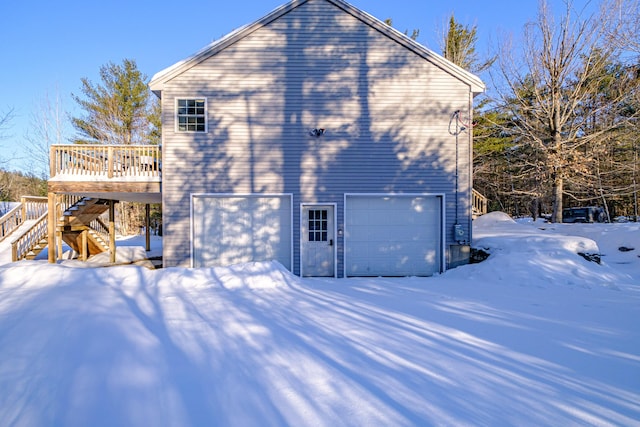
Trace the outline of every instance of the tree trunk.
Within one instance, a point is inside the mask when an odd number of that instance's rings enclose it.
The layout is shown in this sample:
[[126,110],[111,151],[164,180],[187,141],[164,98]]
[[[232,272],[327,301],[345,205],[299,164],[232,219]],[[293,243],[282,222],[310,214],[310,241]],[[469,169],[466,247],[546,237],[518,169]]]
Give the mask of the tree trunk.
[[560,174],[556,172],[554,177],[553,188],[553,208],[552,223],[562,223],[563,197],[563,179]]

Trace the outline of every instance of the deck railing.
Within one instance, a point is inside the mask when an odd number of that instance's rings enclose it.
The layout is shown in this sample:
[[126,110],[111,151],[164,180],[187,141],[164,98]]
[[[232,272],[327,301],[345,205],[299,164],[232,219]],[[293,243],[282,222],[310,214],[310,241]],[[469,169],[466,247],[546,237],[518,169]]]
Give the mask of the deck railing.
[[487,198],[479,192],[477,190],[473,189],[472,193],[472,197],[473,215],[478,216],[483,215],[487,213],[488,207]]
[[161,147],[156,145],[95,145],[73,144],[71,145],[52,145],[50,153],[50,163],[51,177],[66,175],[89,177],[104,177],[109,178],[136,177],[159,178],[161,173]]

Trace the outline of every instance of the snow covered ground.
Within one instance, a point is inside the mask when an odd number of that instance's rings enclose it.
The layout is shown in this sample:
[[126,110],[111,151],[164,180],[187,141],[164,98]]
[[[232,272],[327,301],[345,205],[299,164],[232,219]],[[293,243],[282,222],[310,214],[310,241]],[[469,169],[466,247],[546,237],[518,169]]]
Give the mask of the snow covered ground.
[[[228,268],[151,270],[136,266],[78,268],[77,261],[51,265],[41,260],[0,266],[0,425],[12,426],[270,426],[549,425],[640,425],[640,224],[547,224],[523,220],[516,222],[497,212],[475,220],[474,246],[486,248],[491,255],[485,262],[461,267],[432,278],[299,279],[275,263],[244,264]],[[139,240],[120,242],[119,258],[141,256]],[[577,256],[576,252],[603,254],[600,265]]]

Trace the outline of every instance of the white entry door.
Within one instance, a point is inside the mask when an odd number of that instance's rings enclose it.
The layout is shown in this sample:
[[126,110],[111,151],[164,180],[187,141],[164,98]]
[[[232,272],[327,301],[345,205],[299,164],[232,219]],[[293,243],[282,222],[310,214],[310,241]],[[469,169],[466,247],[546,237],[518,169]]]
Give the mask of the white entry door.
[[335,210],[333,205],[304,205],[302,210],[301,225],[301,273],[303,276],[324,277],[335,277],[335,250],[336,246],[335,237]]

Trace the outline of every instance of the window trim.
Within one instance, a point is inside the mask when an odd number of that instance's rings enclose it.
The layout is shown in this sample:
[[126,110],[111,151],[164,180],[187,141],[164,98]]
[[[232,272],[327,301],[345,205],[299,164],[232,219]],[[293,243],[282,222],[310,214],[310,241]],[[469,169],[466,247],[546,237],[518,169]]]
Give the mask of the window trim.
[[[174,131],[177,133],[208,133],[208,99],[205,97],[176,97],[174,101]],[[200,100],[204,101],[204,131],[194,130],[180,130],[179,117],[183,116],[200,117],[202,116],[197,114],[193,115],[186,114],[184,115],[179,115],[179,102],[182,101],[200,101]]]

